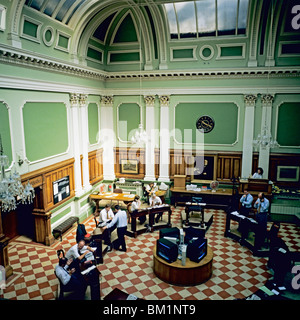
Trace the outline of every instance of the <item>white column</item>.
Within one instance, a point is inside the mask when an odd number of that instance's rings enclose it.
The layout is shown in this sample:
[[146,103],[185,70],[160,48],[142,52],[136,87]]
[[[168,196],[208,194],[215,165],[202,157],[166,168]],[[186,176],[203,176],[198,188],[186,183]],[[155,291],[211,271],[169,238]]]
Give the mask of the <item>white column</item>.
[[83,185],[84,190],[85,192],[89,191],[92,187],[90,184],[89,179],[89,172],[88,151],[89,140],[88,123],[88,112],[87,107],[88,109],[87,100],[87,95],[83,94],[80,94],[79,97],[80,112],[81,118],[81,127],[82,149],[82,157],[83,155],[82,163]]
[[113,128],[113,96],[103,96],[101,102],[101,110],[100,112],[101,116],[100,123],[101,121],[100,138],[102,143],[103,149],[103,176],[104,180],[115,180],[114,162],[115,163],[114,151],[115,141],[115,134]]
[[78,131],[79,125],[79,120],[78,116],[79,108],[79,94],[72,94],[74,93],[70,94],[71,115],[72,125],[72,141],[74,157],[75,160],[74,165],[74,170],[75,192],[75,196],[79,196],[83,193],[81,175],[80,151],[80,146],[79,129]]
[[161,96],[159,97],[160,101],[160,167],[159,165],[160,171],[158,181],[170,181],[169,176],[169,165],[170,149],[169,151],[170,143],[169,118],[169,103],[170,97],[168,96]]
[[154,124],[155,116],[154,112],[155,112],[154,106],[155,100],[155,96],[145,96],[144,98],[146,106],[146,131],[148,139],[148,140],[145,145],[145,175],[144,180],[146,180],[151,181],[156,180],[155,175],[155,122]]
[[243,146],[242,163],[242,169],[241,178],[248,178],[252,173],[253,146],[252,141],[253,141],[254,123],[255,106],[257,97],[257,95],[250,94],[244,96],[245,107],[244,128]]
[[[262,114],[261,131],[261,135],[262,137],[266,128],[267,132],[271,132],[271,128],[272,108],[272,104],[274,99],[274,95],[267,94],[261,96],[262,104]],[[264,172],[263,177],[264,179],[268,179],[269,165],[269,152],[270,154],[269,146],[264,146],[260,145],[259,154],[259,159],[258,166],[262,168]]]

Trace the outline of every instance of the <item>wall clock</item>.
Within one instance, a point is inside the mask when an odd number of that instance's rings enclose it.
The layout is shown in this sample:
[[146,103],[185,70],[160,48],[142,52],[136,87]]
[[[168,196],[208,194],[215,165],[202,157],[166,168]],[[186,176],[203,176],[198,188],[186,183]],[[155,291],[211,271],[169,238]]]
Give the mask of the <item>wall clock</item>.
[[208,133],[212,131],[215,125],[214,119],[212,117],[205,115],[199,118],[196,123],[196,126],[198,130],[204,132],[204,133]]

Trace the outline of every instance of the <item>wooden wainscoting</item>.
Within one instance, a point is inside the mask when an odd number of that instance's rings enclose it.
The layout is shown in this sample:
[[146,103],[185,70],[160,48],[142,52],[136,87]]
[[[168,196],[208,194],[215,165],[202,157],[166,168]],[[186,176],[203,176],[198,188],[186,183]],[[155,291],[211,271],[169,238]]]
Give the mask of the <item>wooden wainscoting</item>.
[[[125,177],[123,178],[136,179],[143,179],[145,175],[145,149],[136,148],[132,148],[118,147],[114,149],[115,155],[115,166],[114,164],[116,178]],[[121,160],[137,160],[138,162],[138,174],[121,173]]]
[[103,148],[89,152],[88,156],[89,166],[89,180],[91,185],[93,185],[99,182],[103,179]]
[[[74,158],[69,159],[41,169],[22,175],[21,178],[22,183],[24,184],[29,180],[34,188],[38,188],[36,191],[36,196],[34,200],[33,210],[32,214],[34,215],[35,225],[35,241],[48,245],[52,244],[54,240],[51,231],[51,210],[57,206],[60,205],[75,196],[74,169]],[[56,204],[54,204],[53,191],[53,182],[66,176],[69,176],[70,190],[70,196]]]
[[220,153],[218,154],[217,155],[217,162],[216,179],[222,181],[230,182],[232,178],[232,177],[239,178],[241,175],[242,158],[242,154],[240,153],[234,153],[226,154]]
[[[231,182],[232,177],[238,178],[241,174],[242,156],[242,152],[225,152],[209,151],[205,152],[204,156],[208,156],[214,158],[214,162],[213,179],[224,182]],[[191,181],[193,178],[193,170],[195,162],[196,152],[195,150],[182,150],[170,149],[170,179],[174,179],[174,175],[187,175],[187,181]]]

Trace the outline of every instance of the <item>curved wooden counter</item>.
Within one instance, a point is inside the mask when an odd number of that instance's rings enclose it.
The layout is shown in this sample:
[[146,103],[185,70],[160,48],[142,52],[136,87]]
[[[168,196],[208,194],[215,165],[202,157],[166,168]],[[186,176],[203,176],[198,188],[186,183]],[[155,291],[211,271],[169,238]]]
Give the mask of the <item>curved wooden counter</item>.
[[198,263],[193,262],[188,258],[186,258],[186,265],[182,267],[181,260],[178,260],[170,264],[163,259],[157,256],[156,251],[156,246],[154,246],[153,253],[153,268],[155,275],[163,281],[172,284],[176,285],[189,286],[197,285],[206,281],[211,277],[212,273],[213,252],[211,248],[207,246],[207,255]]

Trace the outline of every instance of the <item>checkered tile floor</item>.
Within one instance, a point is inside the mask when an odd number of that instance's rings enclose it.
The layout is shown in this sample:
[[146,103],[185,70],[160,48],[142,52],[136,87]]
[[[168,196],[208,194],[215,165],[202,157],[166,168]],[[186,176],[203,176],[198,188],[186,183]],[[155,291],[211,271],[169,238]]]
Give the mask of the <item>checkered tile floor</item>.
[[[160,232],[145,233],[135,238],[126,237],[127,252],[114,251],[107,253],[104,257],[104,262],[99,268],[102,274],[101,289],[101,297],[105,296],[116,287],[128,293],[147,300],[166,299],[178,300],[182,299],[197,300],[218,300],[242,298],[252,294],[272,276],[266,265],[268,259],[254,257],[248,249],[228,238],[224,238],[225,214],[222,210],[210,210],[214,215],[213,223],[206,234],[209,246],[213,249],[214,254],[213,263],[213,276],[206,282],[197,286],[183,287],[170,285],[157,278],[153,272],[153,248]],[[57,263],[56,250],[62,247],[66,252],[75,242],[76,227],[64,234],[62,243],[58,240],[50,247],[28,241],[23,237],[18,237],[12,240],[9,245],[9,257],[14,273],[7,281],[2,297],[9,299],[16,299],[20,300],[37,299],[44,300],[55,299],[57,290],[58,282],[54,274],[54,267]],[[282,223],[279,235],[285,240],[291,251],[300,251],[300,235],[299,228],[292,224]],[[181,227],[181,215],[182,207],[173,208],[172,221],[173,226]],[[84,222],[87,232],[92,232],[95,226],[92,216]]]

